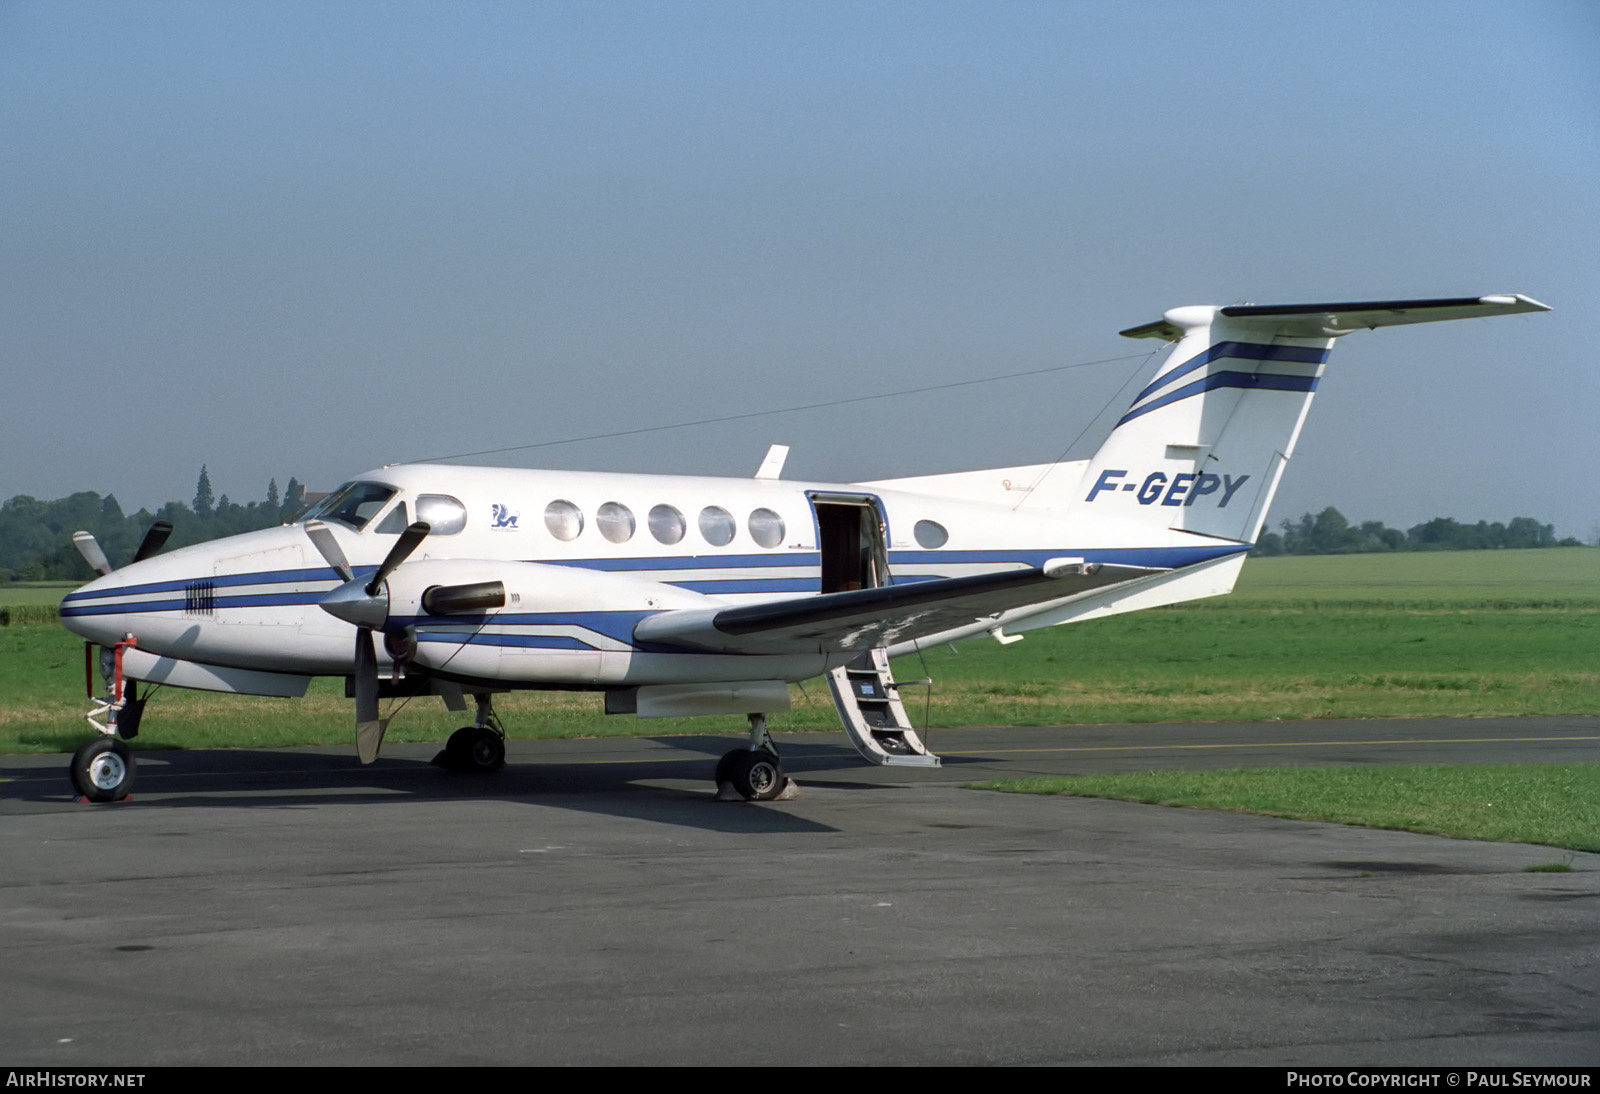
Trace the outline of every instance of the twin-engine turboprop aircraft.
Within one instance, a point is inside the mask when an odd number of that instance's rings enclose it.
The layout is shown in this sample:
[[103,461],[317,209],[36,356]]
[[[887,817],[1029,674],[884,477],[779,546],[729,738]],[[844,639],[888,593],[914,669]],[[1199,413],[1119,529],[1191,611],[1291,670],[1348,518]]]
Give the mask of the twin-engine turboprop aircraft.
[[1336,338],[1362,328],[1549,310],[1520,294],[1467,298],[1269,306],[1182,307],[1122,334],[1177,343],[1091,460],[851,484],[781,480],[784,449],[775,446],[753,479],[564,472],[419,464],[384,467],[349,481],[300,522],[159,554],[164,535],[154,528],[131,565],[114,571],[87,532],[74,539],[100,577],[62,600],[62,623],[100,649],[108,693],[86,717],[102,732],[75,753],[70,776],[83,797],[103,801],[127,797],[135,771],[123,739],[136,734],[143,707],[135,681],[255,695],[299,696],[315,676],[346,676],[355,699],[357,749],[363,763],[375,759],[386,724],[379,711],[384,696],[438,694],[452,711],[476,703],[475,723],[452,735],[442,758],[456,769],[490,771],[503,764],[505,743],[491,697],[517,688],[603,691],[606,711],[647,717],[746,714],[750,743],[723,756],[715,772],[721,794],[763,800],[779,796],[787,781],[766,728],[766,713],[789,708],[788,683],[825,674],[849,737],[866,760],[881,764],[936,764],[904,713],[888,659],[929,645],[987,635],[1008,643],[1021,631],[1227,593],[1259,532]]

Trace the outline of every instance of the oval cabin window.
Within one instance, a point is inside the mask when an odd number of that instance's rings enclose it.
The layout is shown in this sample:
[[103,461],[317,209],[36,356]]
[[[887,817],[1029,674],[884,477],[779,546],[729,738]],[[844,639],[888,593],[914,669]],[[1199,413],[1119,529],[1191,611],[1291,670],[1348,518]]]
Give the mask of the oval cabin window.
[[925,549],[936,549],[945,545],[948,539],[948,531],[940,524],[930,520],[918,520],[914,527],[914,535],[918,544]]
[[736,523],[729,511],[717,506],[708,506],[701,511],[698,522],[700,531],[707,542],[716,546],[724,546],[731,542],[736,532]]
[[600,506],[596,515],[596,523],[602,535],[610,542],[620,544],[632,539],[636,526],[633,514],[627,506],[616,502],[607,502]]
[[773,548],[781,545],[785,535],[785,525],[782,517],[774,511],[766,508],[758,508],[750,514],[747,524],[748,530],[757,544],[765,548]]
[[673,506],[661,504],[653,507],[648,513],[648,527],[656,540],[664,544],[676,544],[682,540],[686,531],[686,522],[682,513]]
[[547,529],[556,539],[563,541],[573,541],[582,532],[584,524],[583,512],[572,502],[565,500],[555,500],[548,505],[545,511],[544,518]]

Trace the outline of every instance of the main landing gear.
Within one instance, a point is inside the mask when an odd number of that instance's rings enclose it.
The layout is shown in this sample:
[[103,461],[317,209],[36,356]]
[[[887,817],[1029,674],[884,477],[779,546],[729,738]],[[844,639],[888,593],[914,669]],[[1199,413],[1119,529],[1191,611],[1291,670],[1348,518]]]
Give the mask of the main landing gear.
[[477,706],[477,721],[475,725],[464,727],[454,732],[448,740],[445,749],[435,756],[432,762],[449,770],[465,773],[486,774],[500,769],[505,763],[505,733],[492,709],[492,697],[487,694],[475,695]]
[[787,800],[799,795],[798,785],[784,773],[775,745],[768,731],[765,714],[753,713],[748,715],[751,738],[748,747],[735,749],[725,754],[718,762],[715,777],[718,789],[717,799],[757,801]]

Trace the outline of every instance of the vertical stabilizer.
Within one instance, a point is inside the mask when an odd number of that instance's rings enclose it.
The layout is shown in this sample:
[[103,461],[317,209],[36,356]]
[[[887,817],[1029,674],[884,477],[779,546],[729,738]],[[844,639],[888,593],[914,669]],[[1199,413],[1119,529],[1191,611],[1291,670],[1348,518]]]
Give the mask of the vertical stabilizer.
[[1154,337],[1178,343],[1163,367],[1135,398],[1080,480],[1077,514],[1247,543],[1256,541],[1285,465],[1290,459],[1335,338],[1357,330],[1389,325],[1547,310],[1545,306],[1522,296],[1498,295],[1473,298],[1296,305],[1191,306],[1169,310],[1160,321],[1121,332],[1128,337]]

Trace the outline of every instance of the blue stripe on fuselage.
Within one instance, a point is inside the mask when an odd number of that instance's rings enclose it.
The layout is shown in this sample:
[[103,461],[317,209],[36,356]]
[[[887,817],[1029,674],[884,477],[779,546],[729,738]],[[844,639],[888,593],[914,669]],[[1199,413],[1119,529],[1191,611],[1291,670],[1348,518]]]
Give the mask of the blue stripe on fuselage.
[[564,650],[589,651],[598,648],[575,637],[559,635],[536,635],[471,632],[419,632],[416,636],[418,642],[442,643]]
[[[141,595],[165,592],[181,592],[197,582],[210,582],[214,588],[234,587],[263,584],[277,584],[306,581],[325,581],[342,582],[342,578],[330,567],[217,575],[209,574],[176,580],[127,586],[91,592],[80,590],[67,594],[61,603],[82,599],[96,599],[112,596]],[[352,567],[355,577],[368,576],[376,571],[376,566]]]
[[[888,552],[890,565],[934,568],[950,565],[1037,566],[1055,558],[1082,558],[1086,561],[1172,570],[1249,550],[1247,545],[1221,543],[1196,547],[1003,549],[985,550],[897,550]],[[69,603],[152,593],[182,592],[197,582],[210,582],[214,588],[285,583],[295,581],[339,581],[332,569],[304,569],[206,577],[70,594],[63,599],[60,614],[66,617],[185,611],[188,605],[184,598],[163,598],[107,604]],[[817,552],[799,552],[789,555],[733,556],[729,559],[672,557],[622,560],[634,571],[690,569],[710,569],[713,562],[730,561],[737,569],[790,568],[818,558]],[[709,578],[668,582],[678,587],[715,594],[790,593],[801,595],[817,592],[817,578]],[[323,590],[213,597],[212,610],[316,604],[327,594]],[[904,574],[894,577],[895,584],[936,580],[945,575],[937,574]],[[599,569],[598,560],[585,560],[574,565]],[[375,567],[357,572],[370,574]]]

